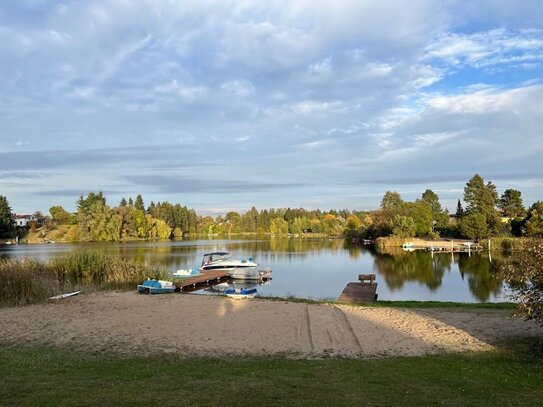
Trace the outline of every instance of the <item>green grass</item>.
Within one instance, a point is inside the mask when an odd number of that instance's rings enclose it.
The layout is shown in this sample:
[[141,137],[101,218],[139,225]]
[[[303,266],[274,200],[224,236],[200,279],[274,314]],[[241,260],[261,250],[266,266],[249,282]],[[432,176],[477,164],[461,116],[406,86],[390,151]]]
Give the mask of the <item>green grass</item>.
[[361,303],[345,303],[332,300],[317,300],[291,297],[283,298],[284,297],[260,296],[257,298],[265,300],[289,302],[295,303],[318,304],[344,304],[354,306],[368,307],[407,308],[462,308],[477,309],[481,308],[486,309],[505,309],[512,310],[516,308],[516,304],[509,302],[487,303],[467,303],[442,301],[380,301]]
[[0,348],[0,405],[38,405],[42,406],[73,405],[167,405],[235,406],[245,404],[264,406],[347,406],[374,405],[505,405],[539,405],[543,399],[543,355],[540,346],[535,352],[533,341],[521,341],[514,346],[491,352],[438,356],[365,360],[335,359],[312,360],[266,359],[183,359],[175,357],[135,357],[78,353],[56,348]]

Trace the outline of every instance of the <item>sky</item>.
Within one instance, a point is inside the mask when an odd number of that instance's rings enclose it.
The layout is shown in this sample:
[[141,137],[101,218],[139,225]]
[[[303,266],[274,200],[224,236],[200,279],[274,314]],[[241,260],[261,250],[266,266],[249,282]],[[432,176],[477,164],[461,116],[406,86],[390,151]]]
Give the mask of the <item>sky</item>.
[[205,214],[287,207],[375,210],[387,189],[399,192],[405,200],[416,200],[428,187],[438,194],[443,205],[454,212],[467,181],[476,173],[495,184],[500,195],[507,188],[519,189],[527,206],[543,197],[543,0],[481,0],[477,1],[383,0],[133,0],[4,0],[0,2],[0,190],[16,213],[48,212],[49,207],[59,204],[72,211],[79,195],[103,190],[110,205],[141,193],[145,201],[180,203]]

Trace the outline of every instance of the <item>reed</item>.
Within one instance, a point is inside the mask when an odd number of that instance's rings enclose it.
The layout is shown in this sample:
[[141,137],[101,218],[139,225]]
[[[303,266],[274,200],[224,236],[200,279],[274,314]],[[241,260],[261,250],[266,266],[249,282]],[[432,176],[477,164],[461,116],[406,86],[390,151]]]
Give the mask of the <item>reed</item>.
[[148,278],[168,279],[169,271],[163,267],[123,260],[102,252],[87,250],[73,252],[65,256],[45,261],[30,259],[0,260],[0,306],[15,306],[43,302],[52,296],[64,291],[87,288],[92,290],[117,289],[125,289],[132,288],[138,283]]
[[36,260],[28,259],[20,260],[0,260],[0,306],[16,306],[29,304],[44,301],[51,296],[59,292],[59,285],[58,280],[54,274],[49,271],[45,263]]

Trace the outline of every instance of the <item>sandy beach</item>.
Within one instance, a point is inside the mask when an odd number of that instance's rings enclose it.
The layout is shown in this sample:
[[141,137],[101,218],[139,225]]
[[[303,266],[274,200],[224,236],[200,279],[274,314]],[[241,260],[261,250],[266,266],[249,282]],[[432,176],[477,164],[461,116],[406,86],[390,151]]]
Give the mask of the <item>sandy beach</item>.
[[517,336],[542,335],[543,330],[534,323],[510,317],[510,311],[504,310],[451,308],[429,309],[374,308],[344,305],[295,303],[257,299],[240,300],[211,296],[174,294],[162,296],[141,295],[131,292],[102,292],[86,294],[42,305],[0,309],[0,343],[4,346],[21,344],[66,346],[71,349],[95,352],[116,352],[132,354],[176,354],[182,356],[207,356],[212,357],[285,355],[291,357],[321,357],[330,356],[364,358],[419,355],[492,349],[494,344],[501,340]]

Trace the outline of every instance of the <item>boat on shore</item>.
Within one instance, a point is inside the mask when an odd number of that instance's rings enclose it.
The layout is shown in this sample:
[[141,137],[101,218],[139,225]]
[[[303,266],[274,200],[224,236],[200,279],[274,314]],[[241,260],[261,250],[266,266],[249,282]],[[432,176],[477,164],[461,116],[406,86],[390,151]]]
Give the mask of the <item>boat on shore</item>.
[[139,293],[157,294],[161,294],[174,293],[176,286],[170,281],[158,280],[154,279],[148,279],[141,284],[136,287]]

